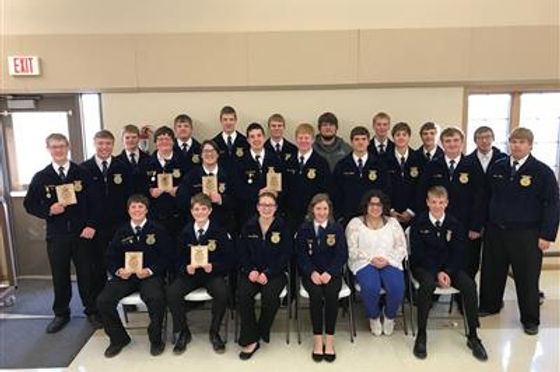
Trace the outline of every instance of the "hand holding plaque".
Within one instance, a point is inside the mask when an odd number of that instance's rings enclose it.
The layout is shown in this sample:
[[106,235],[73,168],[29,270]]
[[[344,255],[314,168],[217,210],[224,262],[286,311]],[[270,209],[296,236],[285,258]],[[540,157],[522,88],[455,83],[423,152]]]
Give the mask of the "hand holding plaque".
[[266,188],[272,191],[279,192],[283,191],[282,190],[282,174],[278,172],[275,172],[273,167],[270,167],[267,173],[266,178]]
[[193,265],[196,267],[200,267],[204,266],[208,264],[208,246],[206,245],[200,245],[196,246],[191,246],[191,265]]
[[173,187],[173,175],[170,173],[159,173],[161,174],[157,174],[157,183],[158,187],[161,191],[168,192],[172,191]]
[[216,174],[211,176],[203,176],[202,179],[202,192],[207,195],[209,196],[213,193],[218,193],[218,185],[217,178]]
[[127,251],[129,252],[125,252],[125,270],[132,273],[137,273],[141,271],[143,267],[143,252],[133,251]]
[[68,184],[57,185],[55,188],[58,202],[65,206],[77,204],[77,200],[73,182]]

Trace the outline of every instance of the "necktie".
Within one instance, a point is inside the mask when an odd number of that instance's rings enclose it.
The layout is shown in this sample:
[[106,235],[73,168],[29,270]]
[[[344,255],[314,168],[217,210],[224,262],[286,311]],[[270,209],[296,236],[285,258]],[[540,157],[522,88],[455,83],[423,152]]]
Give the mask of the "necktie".
[[431,160],[431,154],[430,152],[426,152],[425,155],[428,161]]
[[363,162],[362,158],[359,158],[358,161],[358,169],[361,177],[363,170]]
[[299,157],[299,162],[300,174],[303,170],[305,165],[304,159],[305,159],[303,155]]
[[318,242],[324,241],[326,234],[326,229],[324,227],[320,226],[319,225],[318,232]]
[[400,164],[401,174],[404,174],[405,166],[405,161],[406,161],[404,156],[401,156],[400,159]]
[[138,226],[135,226],[135,235],[137,242],[140,238],[140,234],[141,230],[142,229],[140,225],[136,225]]
[[258,165],[258,169],[261,170],[262,166],[260,161],[261,155],[255,155],[255,159]]
[[278,142],[275,147],[276,152],[279,153],[281,152],[280,144]]
[[187,151],[188,153],[188,146],[186,142],[185,141],[182,145],[182,151],[186,153]]
[[135,153],[131,153],[130,156],[130,163],[133,165],[134,169],[137,165],[137,162],[135,158]]
[[384,146],[384,144],[381,144],[378,146],[379,150],[379,154],[382,155],[383,155],[385,151]]
[[513,165],[511,171],[511,177],[509,178],[513,179],[515,176],[517,172],[517,168],[519,164],[519,161],[515,160],[514,159]]
[[438,238],[441,236],[441,221],[439,220],[437,220],[435,221],[436,231],[437,229],[436,234]]
[[200,242],[201,241],[204,234],[204,229],[201,228],[197,230],[197,240]]
[[435,224],[436,228],[440,229],[441,227],[441,222],[440,220],[436,220]]
[[106,160],[103,160],[102,163],[102,172],[104,179],[105,183],[107,180],[108,168],[108,164]]
[[64,167],[60,166],[58,170],[60,171],[58,173],[59,177],[63,180],[61,181],[65,181],[66,177],[65,173],[64,172]]
[[208,175],[208,176],[212,176],[215,174],[213,172],[209,172]]
[[449,172],[450,180],[452,179],[454,174],[455,168],[455,160],[450,160],[449,168]]
[[232,154],[233,144],[231,135],[228,135],[227,138],[227,146],[229,155],[231,155]]

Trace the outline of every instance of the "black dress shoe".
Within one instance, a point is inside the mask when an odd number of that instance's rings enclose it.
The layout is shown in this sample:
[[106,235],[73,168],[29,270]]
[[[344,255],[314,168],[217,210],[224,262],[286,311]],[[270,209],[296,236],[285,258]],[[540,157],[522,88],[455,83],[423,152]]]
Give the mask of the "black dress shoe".
[[493,312],[482,309],[479,309],[478,314],[479,317],[481,318],[494,315],[499,314],[499,311],[497,311]]
[[114,344],[110,344],[108,348],[105,350],[104,354],[106,358],[111,358],[119,354],[124,347],[130,343],[130,338],[128,338],[124,343]]
[[220,354],[223,354],[226,350],[224,341],[223,341],[218,333],[211,333],[209,337],[211,343],[213,347],[214,351]]
[[191,342],[192,338],[192,336],[189,330],[188,329],[183,331],[179,332],[179,335],[175,344],[173,351],[173,353],[178,355],[183,353],[186,349],[187,344]]
[[92,314],[87,316],[88,321],[93,328],[95,329],[99,329],[103,328],[103,324],[99,315],[97,314]]
[[150,354],[153,356],[157,356],[162,354],[165,348],[165,344],[163,342],[160,342],[156,343],[151,343],[150,348]]
[[319,354],[319,353],[312,352],[312,359],[316,362],[321,362],[323,360],[324,356],[324,351],[325,349],[323,345],[323,349],[322,353]]
[[523,325],[524,331],[527,335],[537,335],[538,333],[539,328],[538,325],[530,324],[525,324]]
[[467,345],[472,351],[473,356],[477,359],[481,361],[486,361],[488,358],[487,352],[482,344],[480,339],[476,337],[469,337],[467,341]]
[[70,321],[70,317],[68,316],[55,316],[55,317],[48,325],[46,329],[46,333],[52,334],[58,332],[66,326],[66,324]]
[[252,352],[243,352],[243,351],[239,353],[239,358],[242,360],[249,360],[260,347],[260,344],[257,342],[255,347]]
[[323,357],[325,361],[331,363],[335,361],[336,357],[336,353],[332,354],[329,354],[325,353]]
[[416,357],[420,359],[424,359],[427,357],[426,340],[426,335],[422,333],[419,333],[416,338],[414,346],[413,352]]

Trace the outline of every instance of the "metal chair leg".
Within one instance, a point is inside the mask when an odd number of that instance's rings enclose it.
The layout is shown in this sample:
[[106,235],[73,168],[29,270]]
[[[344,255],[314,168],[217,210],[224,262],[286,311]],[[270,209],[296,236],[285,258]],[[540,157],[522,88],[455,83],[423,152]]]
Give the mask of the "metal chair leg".
[[403,299],[402,305],[403,323],[404,331],[405,335],[408,335],[408,325],[406,317],[406,313],[404,300]]
[[465,335],[465,337],[468,337],[468,328],[467,324],[466,315],[465,305],[464,296],[462,299],[462,315],[464,327]]
[[353,310],[352,300],[349,296],[348,300],[349,304],[349,316],[350,336],[350,340],[353,344],[354,341],[355,331],[354,317]]

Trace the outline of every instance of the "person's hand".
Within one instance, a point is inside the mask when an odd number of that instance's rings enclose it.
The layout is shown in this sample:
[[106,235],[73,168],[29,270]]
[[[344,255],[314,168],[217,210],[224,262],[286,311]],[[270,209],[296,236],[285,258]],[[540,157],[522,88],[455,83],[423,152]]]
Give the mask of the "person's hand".
[[170,191],[167,192],[173,197],[175,197],[177,192],[178,186],[173,187]]
[[186,272],[190,275],[194,275],[195,273],[196,267],[194,265],[190,264],[186,266]]
[[147,268],[144,268],[136,273],[136,276],[140,279],[144,279],[151,276],[152,275],[151,271]]
[[202,266],[204,270],[206,273],[210,273],[212,271],[213,267],[211,263],[209,263],[207,264]]
[[319,285],[323,284],[322,283],[321,275],[318,272],[314,271],[311,274],[311,280],[314,284]]
[[93,239],[94,236],[96,232],[96,230],[90,227],[85,227],[82,231],[80,235],[81,238],[89,239]]
[[405,211],[399,215],[400,218],[397,218],[399,222],[403,223],[407,223],[411,220],[413,216],[407,211]]
[[211,191],[210,196],[212,203],[220,205],[222,204],[222,196],[217,192],[212,192]]
[[255,270],[254,270],[250,272],[248,276],[249,281],[253,283],[257,282],[259,276],[259,272]]
[[401,215],[397,212],[395,210],[391,210],[390,212],[390,216],[397,219],[397,220],[399,219]]
[[482,233],[470,230],[469,230],[468,234],[468,238],[471,240],[475,240],[481,237],[481,234]]
[[132,274],[133,273],[128,271],[124,268],[121,268],[117,270],[116,275],[122,279],[127,280],[129,279]]
[[325,271],[320,275],[322,284],[328,284],[331,279],[331,275],[327,272]]
[[149,192],[150,192],[151,197],[155,198],[159,198],[163,192],[161,189],[157,188],[150,188]]
[[541,251],[545,251],[545,250],[549,249],[552,242],[539,238],[538,241],[538,246]]
[[58,201],[50,206],[49,211],[51,215],[58,215],[64,213],[65,209],[64,205]]
[[388,261],[382,257],[375,257],[371,260],[371,264],[375,267],[379,269],[381,269],[385,267],[388,263]]
[[448,274],[442,271],[437,274],[438,283],[440,287],[445,288],[449,288],[451,283],[451,280]]
[[258,277],[257,282],[262,285],[266,285],[268,283],[268,279],[266,275],[264,273],[260,273]]

